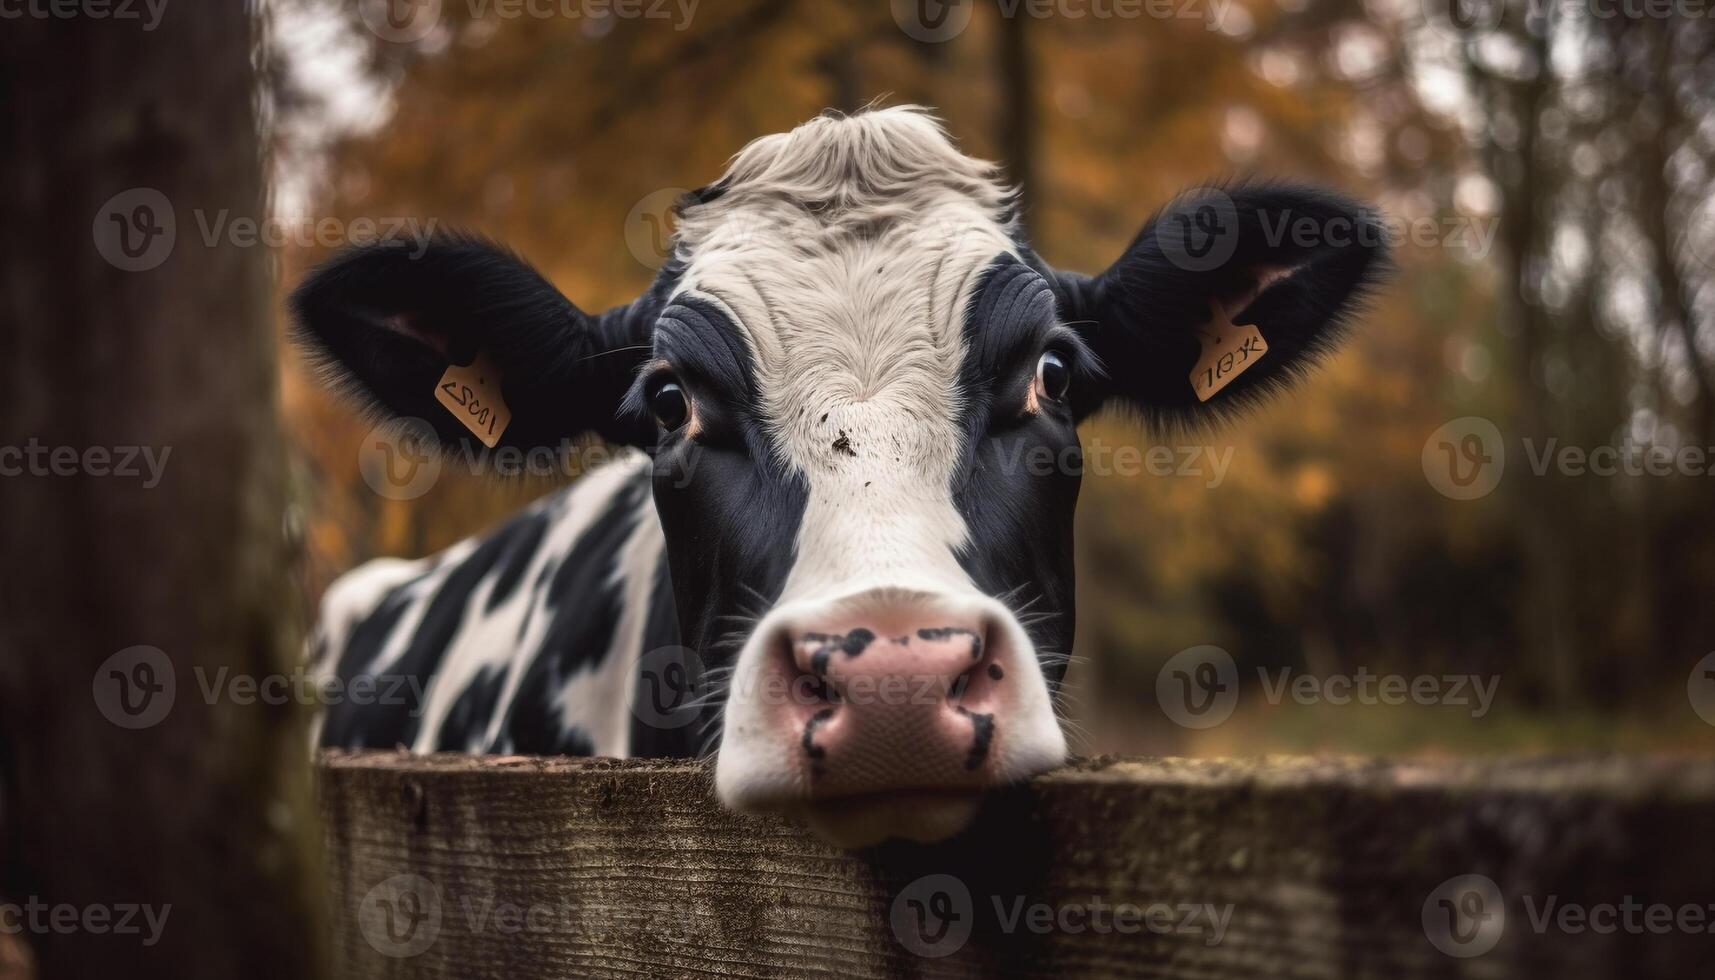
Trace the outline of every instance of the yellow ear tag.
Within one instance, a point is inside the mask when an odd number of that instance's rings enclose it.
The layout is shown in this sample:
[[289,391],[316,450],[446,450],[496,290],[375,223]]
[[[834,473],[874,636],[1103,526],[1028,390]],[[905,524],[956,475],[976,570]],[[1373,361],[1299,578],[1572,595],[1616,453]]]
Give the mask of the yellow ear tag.
[[1189,377],[1199,401],[1206,402],[1259,360],[1269,348],[1255,324],[1233,325],[1229,311],[1217,302],[1211,304],[1212,315],[1210,323],[1197,330],[1203,351]]
[[511,413],[501,393],[501,375],[484,352],[479,352],[470,365],[449,364],[437,384],[436,399],[490,449],[495,447],[511,420]]

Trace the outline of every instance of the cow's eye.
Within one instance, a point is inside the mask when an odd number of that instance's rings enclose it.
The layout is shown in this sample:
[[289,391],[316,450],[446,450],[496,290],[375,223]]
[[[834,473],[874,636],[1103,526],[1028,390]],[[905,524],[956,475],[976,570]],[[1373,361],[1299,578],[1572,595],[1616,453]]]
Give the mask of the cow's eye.
[[669,432],[675,431],[685,424],[689,415],[689,403],[683,390],[678,383],[668,380],[655,387],[649,397],[650,410],[663,429]]
[[1071,380],[1071,372],[1062,355],[1054,351],[1048,351],[1043,353],[1037,365],[1035,381],[1035,392],[1038,398],[1053,401],[1059,401],[1065,396]]

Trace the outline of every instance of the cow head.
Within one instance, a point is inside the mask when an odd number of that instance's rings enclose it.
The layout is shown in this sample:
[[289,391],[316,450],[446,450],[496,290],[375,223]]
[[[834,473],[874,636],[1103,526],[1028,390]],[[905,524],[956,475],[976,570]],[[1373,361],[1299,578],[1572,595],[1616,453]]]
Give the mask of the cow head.
[[[1021,242],[993,166],[959,154],[929,114],[899,108],[821,119],[747,145],[720,180],[682,202],[672,259],[644,297],[596,316],[582,312],[519,258],[479,240],[447,237],[419,252],[380,246],[347,251],[316,272],[293,297],[302,337],[380,412],[430,420],[448,446],[471,442],[471,433],[434,402],[433,385],[450,359],[480,349],[500,371],[513,418],[503,441],[530,449],[591,432],[655,456],[655,492],[683,640],[726,675],[716,775],[719,796],[733,808],[800,810],[831,839],[856,844],[886,836],[943,837],[967,822],[979,791],[1059,765],[1067,751],[1054,704],[1073,638],[1073,515],[1080,482],[1078,423],[1107,404],[1171,425],[1223,415],[1296,377],[1337,339],[1342,322],[1385,263],[1374,216],[1338,196],[1294,185],[1238,186],[1189,196],[1149,223],[1109,270],[1093,277],[1051,270]],[[1225,369],[1194,381],[1206,350],[1200,337],[1232,344]],[[1267,346],[1238,350],[1236,324],[1254,324]]]

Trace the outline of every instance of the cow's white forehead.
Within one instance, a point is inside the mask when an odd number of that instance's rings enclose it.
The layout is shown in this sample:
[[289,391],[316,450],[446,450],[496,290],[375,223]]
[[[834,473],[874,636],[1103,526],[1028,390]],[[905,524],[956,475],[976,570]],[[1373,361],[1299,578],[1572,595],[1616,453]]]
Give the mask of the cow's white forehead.
[[[1007,217],[1010,196],[992,164],[960,154],[932,116],[908,107],[816,119],[793,130],[754,141],[736,156],[713,199],[685,210],[678,226],[678,253],[687,265],[677,291],[709,299],[726,310],[751,352],[761,409],[782,459],[809,478],[811,490],[799,555],[787,593],[817,577],[853,584],[851,567],[818,568],[815,556],[860,547],[872,554],[896,554],[934,562],[941,585],[958,572],[948,563],[966,533],[948,492],[960,446],[957,374],[964,357],[963,313],[983,271],[999,254],[1016,252]],[[897,586],[899,569],[874,571]],[[879,508],[877,521],[863,519],[870,506]],[[825,533],[841,540],[810,540]]]

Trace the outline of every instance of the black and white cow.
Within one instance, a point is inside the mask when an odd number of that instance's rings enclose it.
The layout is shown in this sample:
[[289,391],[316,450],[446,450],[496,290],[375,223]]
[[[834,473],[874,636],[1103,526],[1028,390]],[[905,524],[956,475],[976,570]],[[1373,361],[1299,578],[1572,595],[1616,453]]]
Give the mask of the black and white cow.
[[[821,118],[745,146],[719,180],[682,201],[672,258],[641,299],[596,315],[583,313],[519,258],[476,238],[441,238],[424,251],[383,245],[347,250],[314,272],[291,299],[300,340],[343,386],[383,416],[424,419],[447,448],[481,448],[433,395],[449,359],[480,350],[499,373],[512,415],[502,445],[531,448],[590,434],[634,449],[488,533],[421,561],[371,561],[327,590],[315,639],[317,668],[338,678],[410,678],[423,694],[329,708],[320,735],[325,746],[622,756],[697,754],[710,727],[719,797],[731,808],[798,812],[826,837],[851,846],[892,836],[940,839],[968,823],[980,791],[1059,765],[1067,751],[1054,704],[1073,638],[1073,514],[1080,484],[1077,424],[1110,404],[1170,426],[1225,414],[1301,374],[1332,342],[1386,262],[1376,215],[1334,194],[1293,185],[1239,185],[1189,196],[1147,226],[1111,268],[1095,277],[1053,270],[1024,243],[996,167],[961,154],[928,112],[898,108]],[[684,647],[713,680],[708,725],[661,724],[638,700],[661,695],[648,657]],[[1211,323],[1256,325],[1268,349],[1205,402],[1191,380]]]

